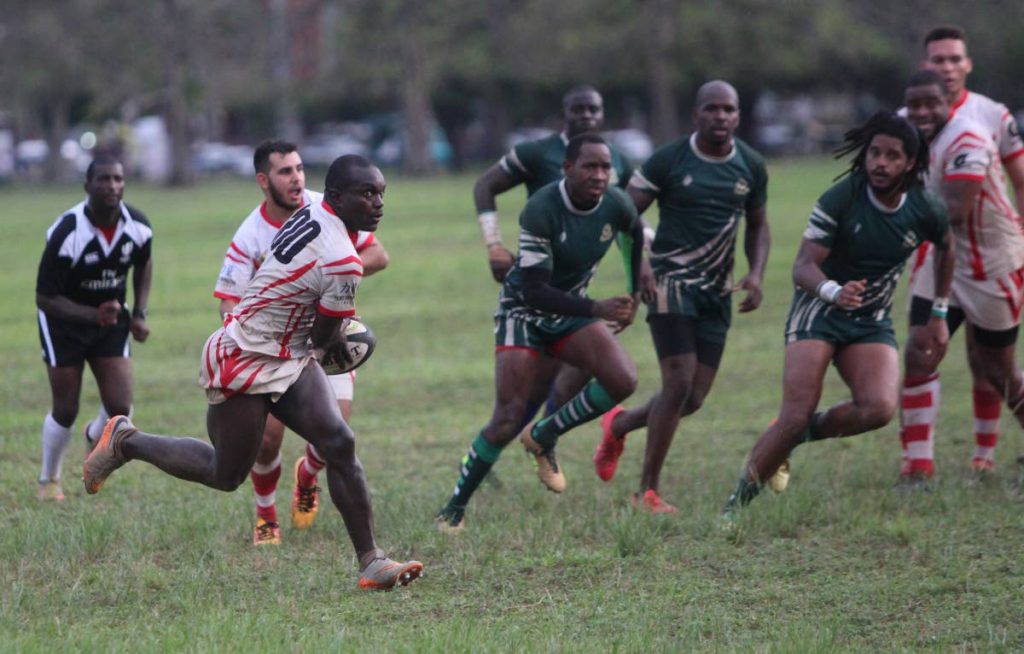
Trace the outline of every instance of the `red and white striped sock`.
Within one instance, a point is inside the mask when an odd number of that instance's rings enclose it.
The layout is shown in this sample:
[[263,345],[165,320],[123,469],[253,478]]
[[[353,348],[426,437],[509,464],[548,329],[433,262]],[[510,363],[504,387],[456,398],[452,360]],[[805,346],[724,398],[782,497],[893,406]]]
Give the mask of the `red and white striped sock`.
[[901,474],[923,474],[930,477],[934,472],[934,430],[940,402],[940,388],[939,373],[927,376],[906,378],[901,393],[901,408],[900,415],[901,425],[900,436],[903,449],[903,463],[901,467]]
[[999,423],[1002,399],[998,393],[992,390],[975,388],[973,392],[974,427],[976,447],[971,464],[982,464],[991,469],[994,462],[994,451],[999,435]]
[[307,444],[303,465],[299,466],[298,473],[298,485],[303,488],[309,488],[315,486],[317,482],[317,475],[326,466],[326,462],[322,458],[312,444]]
[[275,506],[277,484],[281,475],[281,457],[279,453],[272,463],[268,464],[255,463],[250,474],[256,496],[257,516],[271,522],[277,522],[276,505]]

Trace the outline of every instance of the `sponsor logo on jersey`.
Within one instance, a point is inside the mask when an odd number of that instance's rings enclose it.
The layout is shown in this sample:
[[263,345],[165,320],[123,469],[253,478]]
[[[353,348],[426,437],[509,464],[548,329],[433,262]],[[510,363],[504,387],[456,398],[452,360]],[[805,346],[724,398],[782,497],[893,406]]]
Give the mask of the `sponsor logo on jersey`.
[[749,184],[746,180],[741,178],[736,183],[734,190],[734,194],[739,195],[746,195],[750,192],[750,188]]
[[610,224],[605,224],[602,230],[600,237],[600,241],[605,242],[611,239],[613,235],[613,232]]
[[98,263],[100,261],[100,257],[98,253],[94,252],[90,252],[85,254],[84,259],[84,263],[87,265]]
[[83,280],[81,284],[82,288],[93,291],[108,290],[120,288],[125,284],[126,279],[126,275],[118,275],[116,271],[110,270],[103,270],[101,279]]
[[909,231],[904,234],[903,241],[904,246],[911,249],[915,248],[919,245],[920,241],[917,234],[913,231]]
[[693,181],[693,180],[692,176],[688,174],[683,178],[682,182],[682,186],[687,187],[691,185]]
[[963,167],[965,165],[967,158],[967,153],[962,153],[955,157],[953,162],[953,166],[957,168]]

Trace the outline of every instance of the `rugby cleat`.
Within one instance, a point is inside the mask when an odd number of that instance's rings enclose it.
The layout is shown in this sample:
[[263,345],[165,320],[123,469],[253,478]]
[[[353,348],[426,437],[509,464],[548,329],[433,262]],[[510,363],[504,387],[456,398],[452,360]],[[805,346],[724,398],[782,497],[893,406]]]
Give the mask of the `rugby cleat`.
[[281,541],[279,524],[277,522],[269,521],[259,516],[254,532],[253,544],[257,546],[264,545],[280,545]]
[[523,432],[520,437],[521,441],[528,453],[534,456],[539,479],[551,492],[562,493],[566,488],[566,480],[557,461],[554,447],[545,448],[534,440],[528,432]]
[[618,437],[612,432],[612,424],[616,416],[624,411],[624,407],[616,406],[602,416],[600,422],[603,434],[601,441],[598,445],[593,456],[593,461],[596,474],[604,481],[610,481],[616,472],[618,461],[624,449],[626,435]]
[[304,488],[299,485],[299,471],[305,460],[304,456],[298,459],[294,467],[294,476],[295,486],[292,501],[292,524],[297,529],[306,529],[311,527],[318,511],[320,490],[319,486]]
[[435,517],[434,522],[439,532],[450,534],[457,534],[462,533],[465,527],[465,522],[464,515],[465,511],[464,507],[457,507],[445,506]]
[[127,462],[123,449],[124,441],[139,431],[126,416],[113,416],[106,424],[101,436],[93,450],[86,459],[83,465],[83,480],[86,492],[93,495],[99,491],[110,474]]
[[995,464],[993,460],[976,456],[972,458],[970,465],[971,471],[977,476],[983,476],[994,472]]
[[38,481],[36,495],[38,499],[44,501],[63,501],[65,498],[62,488],[58,480],[50,479]]
[[374,590],[390,590],[397,584],[406,586],[421,576],[423,571],[423,564],[417,561],[398,562],[382,557],[374,559],[360,571],[358,584],[361,589]]
[[662,500],[655,490],[649,489],[642,494],[638,492],[631,495],[631,504],[633,508],[639,511],[654,514],[673,514],[678,513],[678,509],[674,506]]
[[780,493],[784,492],[788,485],[790,478],[790,463],[787,458],[779,467],[775,473],[767,480],[766,485],[775,492]]

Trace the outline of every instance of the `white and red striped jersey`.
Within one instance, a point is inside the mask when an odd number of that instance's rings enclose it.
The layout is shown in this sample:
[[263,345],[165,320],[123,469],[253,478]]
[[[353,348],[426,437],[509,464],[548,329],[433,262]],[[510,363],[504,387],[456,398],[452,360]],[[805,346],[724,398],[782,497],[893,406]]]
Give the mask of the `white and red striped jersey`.
[[1024,142],[1015,119],[1006,106],[978,93],[965,91],[964,96],[952,108],[953,115],[961,115],[981,125],[996,144],[998,148],[999,159],[1004,163],[1024,154]]
[[1009,200],[1003,171],[995,144],[984,126],[958,113],[953,115],[930,143],[930,164],[927,182],[927,188],[941,197],[944,184],[948,181],[965,180],[981,182],[982,186],[975,205],[970,211],[966,223],[956,228],[956,274],[983,280],[1019,269],[1024,265],[1024,240],[1018,216]]
[[280,229],[267,250],[267,257],[246,287],[238,304],[225,320],[225,330],[243,351],[257,352],[284,359],[302,358],[311,352],[309,337],[317,312],[333,317],[349,317],[355,314],[355,294],[363,274],[362,263],[355,246],[358,234],[347,229],[342,221],[324,201],[318,201],[297,211]]
[[[214,297],[238,302],[248,284],[265,259],[271,243],[283,224],[270,217],[266,210],[266,201],[254,208],[241,224],[235,233],[227,249],[214,291]],[[372,232],[358,232],[355,242],[357,252],[361,253],[376,240]],[[304,205],[322,202],[323,194],[314,191],[304,190]]]

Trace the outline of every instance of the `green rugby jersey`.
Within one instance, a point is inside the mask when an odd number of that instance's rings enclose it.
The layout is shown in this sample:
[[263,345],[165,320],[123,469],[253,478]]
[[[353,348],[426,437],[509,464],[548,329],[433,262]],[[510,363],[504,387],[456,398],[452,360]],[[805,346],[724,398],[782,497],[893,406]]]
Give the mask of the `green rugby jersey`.
[[[946,208],[939,198],[919,187],[905,193],[897,209],[888,209],[877,200],[863,172],[842,179],[823,194],[812,211],[803,238],[830,249],[830,253],[821,266],[824,275],[840,284],[853,280],[866,280],[862,307],[846,313],[850,316],[880,321],[888,318],[897,284],[907,259],[924,240],[940,244],[949,228]],[[793,302],[806,304],[809,314],[825,307],[829,310],[843,311],[797,288]]]
[[[563,166],[568,139],[563,131],[543,139],[522,142],[514,146],[499,160],[499,165],[509,176],[515,185],[525,182],[527,189],[527,197],[531,196],[543,187],[563,178]],[[625,189],[634,170],[627,160],[615,149],[609,146],[612,157],[612,168],[609,186],[618,186]]]
[[767,174],[763,158],[740,139],[734,139],[733,153],[720,159],[697,152],[695,132],[687,139],[681,139],[660,148],[635,172],[631,184],[658,197],[659,222],[650,257],[652,268],[658,277],[668,276],[701,289],[726,294],[730,288],[736,237],[740,221],[748,211],[764,207],[767,197]]
[[528,200],[520,216],[519,254],[504,283],[499,300],[501,310],[527,306],[522,295],[522,269],[537,267],[551,271],[550,285],[559,290],[582,297],[599,264],[619,232],[631,232],[638,216],[631,198],[618,188],[610,187],[597,206],[585,212],[573,207],[563,181],[545,186]]

